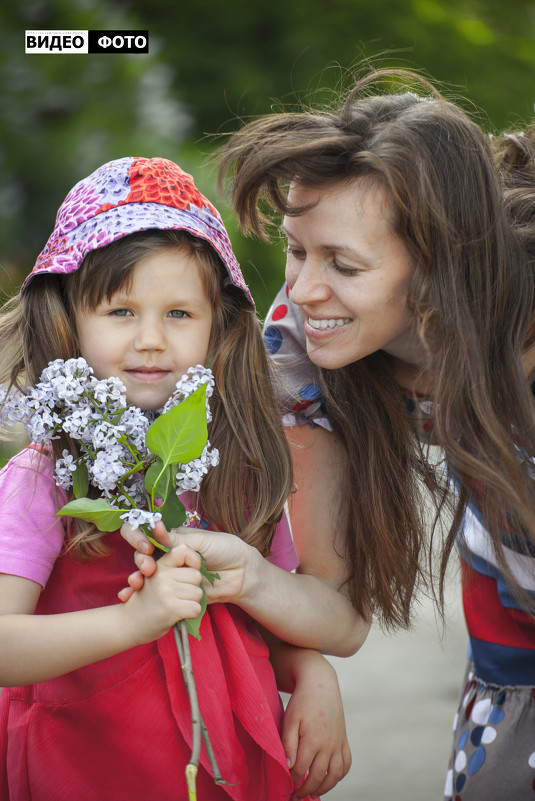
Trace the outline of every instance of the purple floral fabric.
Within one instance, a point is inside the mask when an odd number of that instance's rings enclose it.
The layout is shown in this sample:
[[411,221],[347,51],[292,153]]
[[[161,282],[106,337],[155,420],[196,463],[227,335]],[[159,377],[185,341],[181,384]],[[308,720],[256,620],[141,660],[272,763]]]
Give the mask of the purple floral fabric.
[[149,229],[172,230],[184,230],[209,242],[221,258],[234,284],[242,289],[254,305],[220,215],[208,199],[198,191],[192,177],[171,161],[161,158],[142,158],[127,157],[106,163],[73,187],[58,210],[55,227],[45,247],[39,256],[32,271],[23,284],[22,293],[34,275],[45,273],[71,273],[77,270],[87,253],[130,234]]

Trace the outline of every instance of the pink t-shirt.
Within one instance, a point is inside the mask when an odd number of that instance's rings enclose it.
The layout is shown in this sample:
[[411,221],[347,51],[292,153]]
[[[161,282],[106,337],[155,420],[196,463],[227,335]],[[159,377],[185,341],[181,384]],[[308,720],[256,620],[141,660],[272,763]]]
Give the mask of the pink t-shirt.
[[[0,572],[27,578],[45,586],[54,564],[62,549],[65,534],[64,519],[55,514],[67,501],[66,493],[55,485],[54,476],[54,462],[44,453],[30,447],[24,449],[10,460],[0,472]],[[287,520],[284,514],[282,519],[275,529],[269,561],[289,572],[299,565]]]
[[66,493],[56,486],[53,475],[55,463],[44,453],[30,447],[24,449],[10,460],[0,472],[0,572],[25,577],[45,586],[54,564],[62,549],[65,531],[63,519],[54,513],[66,503]]

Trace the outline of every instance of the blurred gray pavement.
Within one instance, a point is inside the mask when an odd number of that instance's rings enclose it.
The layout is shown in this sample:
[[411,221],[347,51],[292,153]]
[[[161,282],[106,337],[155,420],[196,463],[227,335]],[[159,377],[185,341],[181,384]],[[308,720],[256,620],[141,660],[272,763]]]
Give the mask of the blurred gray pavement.
[[451,744],[452,724],[464,675],[467,640],[463,619],[458,576],[453,575],[448,585],[446,627],[436,619],[432,602],[424,599],[417,613],[413,630],[387,636],[377,627],[372,628],[367,640],[360,652],[348,659],[330,658],[338,674],[344,704],[348,734],[353,760],[351,771],[334,789],[322,797],[327,801],[442,801],[443,791]]

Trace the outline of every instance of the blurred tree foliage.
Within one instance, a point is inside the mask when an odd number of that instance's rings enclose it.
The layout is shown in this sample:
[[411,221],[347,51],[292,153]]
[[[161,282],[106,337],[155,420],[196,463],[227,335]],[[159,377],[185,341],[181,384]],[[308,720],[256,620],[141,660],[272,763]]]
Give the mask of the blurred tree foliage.
[[[305,102],[324,104],[350,82],[350,68],[364,58],[381,65],[414,67],[442,83],[450,97],[468,97],[465,106],[489,132],[525,123],[533,115],[535,60],[535,3],[516,0],[505,5],[501,0],[356,0],[272,0],[264,5],[246,0],[198,0],[188,3],[169,0],[18,0],[1,6],[0,95],[0,258],[5,293],[11,294],[35,259],[51,230],[57,208],[72,184],[105,161],[123,155],[161,155],[175,160],[194,174],[198,184],[221,209],[261,313],[265,312],[284,270],[280,249],[243,239],[215,189],[214,172],[202,165],[218,140],[213,135],[233,130],[241,119]],[[24,30],[149,29],[150,55],[24,55]]]

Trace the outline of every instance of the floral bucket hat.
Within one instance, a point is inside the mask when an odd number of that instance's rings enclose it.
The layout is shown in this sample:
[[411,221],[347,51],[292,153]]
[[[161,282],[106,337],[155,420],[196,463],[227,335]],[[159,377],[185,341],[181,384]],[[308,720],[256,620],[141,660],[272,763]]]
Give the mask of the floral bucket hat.
[[74,186],[58,210],[54,229],[47,243],[21,288],[21,294],[35,275],[46,273],[71,273],[77,271],[86,255],[90,252],[128,235],[149,229],[170,230],[183,230],[210,243],[223,262],[234,284],[243,290],[254,307],[254,302],[242,274],[220,215],[208,199],[199,192],[194,183],[193,178],[172,161],[162,158],[125,157],[106,163]]

